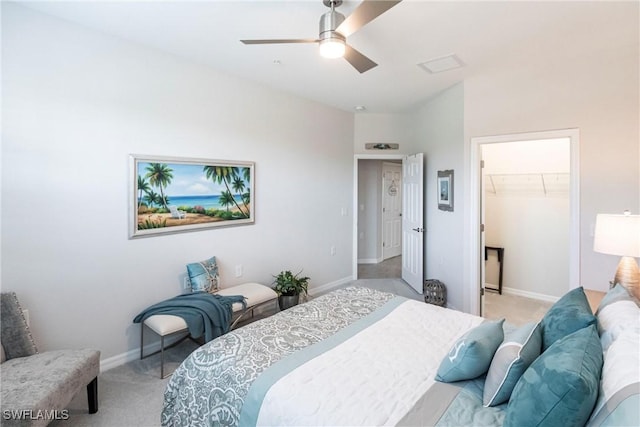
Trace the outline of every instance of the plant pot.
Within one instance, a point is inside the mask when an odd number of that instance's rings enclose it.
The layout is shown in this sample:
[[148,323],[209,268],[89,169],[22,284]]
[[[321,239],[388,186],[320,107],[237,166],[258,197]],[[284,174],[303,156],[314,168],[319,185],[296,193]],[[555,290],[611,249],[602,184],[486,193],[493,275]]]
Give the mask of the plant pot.
[[278,303],[281,311],[285,310],[298,304],[299,302],[299,294],[295,294],[297,295],[280,295],[278,298]]

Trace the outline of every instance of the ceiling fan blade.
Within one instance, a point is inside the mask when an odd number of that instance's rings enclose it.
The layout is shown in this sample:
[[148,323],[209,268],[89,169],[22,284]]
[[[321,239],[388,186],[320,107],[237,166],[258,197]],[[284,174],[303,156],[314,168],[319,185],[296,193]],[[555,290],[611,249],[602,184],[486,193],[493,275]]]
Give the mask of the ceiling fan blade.
[[320,41],[316,39],[262,39],[260,40],[239,40],[243,43],[248,45],[251,44],[278,44],[299,43],[316,43]]
[[361,4],[356,8],[354,12],[345,19],[338,27],[336,31],[346,37],[348,37],[362,27],[400,2],[402,0],[363,0]]
[[379,65],[355,49],[348,45],[345,45],[345,53],[344,57],[355,69],[361,73],[363,73]]

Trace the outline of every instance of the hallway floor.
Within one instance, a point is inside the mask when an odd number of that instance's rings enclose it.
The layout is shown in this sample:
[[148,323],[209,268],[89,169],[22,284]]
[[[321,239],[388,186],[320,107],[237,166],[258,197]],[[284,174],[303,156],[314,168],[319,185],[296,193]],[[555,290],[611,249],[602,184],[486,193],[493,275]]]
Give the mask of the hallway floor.
[[[525,323],[540,320],[553,303],[519,296],[487,291],[485,299],[485,318],[492,319],[504,318],[513,325],[521,325]],[[422,295],[415,293],[401,278],[402,272],[402,256],[397,256],[376,264],[358,264],[358,284],[390,291],[397,294],[422,300]],[[375,281],[361,279],[401,279],[396,281]]]
[[402,256],[397,256],[376,264],[358,264],[358,279],[383,278],[400,278],[402,270]]

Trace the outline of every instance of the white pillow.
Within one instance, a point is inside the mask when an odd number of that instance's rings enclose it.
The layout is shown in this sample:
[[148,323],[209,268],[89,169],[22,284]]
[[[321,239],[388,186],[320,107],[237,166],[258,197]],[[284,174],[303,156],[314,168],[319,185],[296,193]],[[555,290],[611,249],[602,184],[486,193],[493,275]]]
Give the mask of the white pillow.
[[620,300],[605,306],[598,310],[597,315],[598,332],[599,332],[602,346],[604,351],[608,349],[612,342],[616,340],[619,335],[626,330],[633,330],[640,333],[640,309],[632,300]]
[[595,407],[587,426],[630,425],[640,425],[640,412],[637,407],[640,400],[640,333],[636,330],[624,330],[613,342],[605,354],[600,384],[599,396]]

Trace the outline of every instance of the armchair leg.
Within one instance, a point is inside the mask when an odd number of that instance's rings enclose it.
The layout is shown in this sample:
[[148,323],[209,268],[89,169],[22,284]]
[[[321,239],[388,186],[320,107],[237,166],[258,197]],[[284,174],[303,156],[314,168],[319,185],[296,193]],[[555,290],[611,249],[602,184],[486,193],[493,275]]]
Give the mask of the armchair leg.
[[98,378],[96,377],[87,385],[88,405],[90,414],[98,413]]

